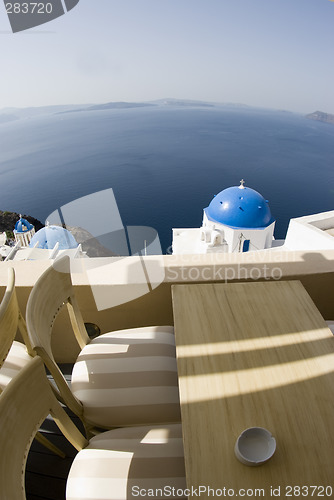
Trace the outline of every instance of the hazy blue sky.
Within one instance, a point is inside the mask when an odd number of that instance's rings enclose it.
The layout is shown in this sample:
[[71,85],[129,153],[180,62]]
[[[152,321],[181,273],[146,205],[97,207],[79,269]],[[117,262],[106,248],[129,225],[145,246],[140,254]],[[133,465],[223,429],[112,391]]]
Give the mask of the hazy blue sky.
[[326,0],[80,0],[79,4],[70,12],[54,21],[26,32],[12,34],[4,6],[0,4],[0,107],[82,103],[97,103],[111,101],[142,101],[171,97],[226,102],[238,102],[256,106],[284,109],[305,113],[320,109],[334,114],[334,1]]

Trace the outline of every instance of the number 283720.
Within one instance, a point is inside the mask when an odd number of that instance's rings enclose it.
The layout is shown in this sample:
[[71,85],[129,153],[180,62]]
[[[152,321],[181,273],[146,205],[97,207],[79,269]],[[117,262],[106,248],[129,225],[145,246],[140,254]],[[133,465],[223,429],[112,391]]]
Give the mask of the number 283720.
[[8,2],[4,5],[6,6],[6,10],[8,14],[52,14],[52,3],[36,2],[26,2],[22,3],[16,2]]

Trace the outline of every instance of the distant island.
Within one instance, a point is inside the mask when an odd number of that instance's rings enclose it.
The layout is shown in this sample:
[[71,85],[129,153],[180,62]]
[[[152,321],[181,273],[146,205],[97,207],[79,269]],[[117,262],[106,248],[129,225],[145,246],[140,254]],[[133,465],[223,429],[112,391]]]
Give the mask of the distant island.
[[324,122],[325,123],[334,124],[334,115],[332,114],[325,113],[320,111],[314,111],[316,112],[306,115],[305,117],[308,119]]
[[108,103],[95,105],[76,109],[72,109],[58,112],[61,113],[84,112],[91,111],[101,111],[113,109],[125,109],[143,107],[154,106],[154,104],[149,102],[145,103],[125,102],[110,102]]
[[193,107],[200,108],[227,107],[231,109],[246,108],[250,107],[241,103],[221,103],[185,99],[165,98],[156,100],[143,102],[126,102],[120,101],[97,104],[55,105],[34,107],[20,108],[9,107],[5,108],[0,108],[0,126],[7,123],[18,120],[29,120],[38,117],[68,113],[97,111],[124,110],[132,108],[159,107],[166,107],[189,108]]

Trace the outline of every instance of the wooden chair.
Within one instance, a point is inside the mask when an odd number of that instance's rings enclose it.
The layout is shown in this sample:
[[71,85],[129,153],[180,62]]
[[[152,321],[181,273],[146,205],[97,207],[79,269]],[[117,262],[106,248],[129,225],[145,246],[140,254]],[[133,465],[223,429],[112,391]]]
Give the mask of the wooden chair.
[[[15,288],[15,274],[13,268],[8,268],[8,284],[4,295],[0,305],[0,394],[11,381],[19,372],[31,359],[34,354],[30,344],[25,321],[19,309]],[[36,438],[39,442],[61,457],[65,457],[65,454],[55,446],[38,431]],[[25,344],[14,340],[18,329],[19,329]]]
[[[124,426],[180,422],[180,410],[174,332],[171,326],[135,328],[106,333],[91,340],[87,334],[81,313],[74,293],[69,270],[69,258],[59,259],[57,266],[64,272],[56,271],[53,266],[49,267],[37,281],[29,297],[26,314],[29,337],[33,349],[42,359],[54,378],[62,398],[71,410],[81,418],[87,429],[95,427],[106,429]],[[53,324],[58,312],[66,302],[68,307],[72,328],[81,349],[73,368],[70,388],[55,361],[51,346],[51,336]]]
[[[88,442],[73,423],[59,403],[52,391],[46,377],[42,360],[37,356],[26,365],[5,390],[0,399],[0,481],[1,489],[0,497],[4,499],[19,500],[25,499],[25,488],[24,475],[27,453],[35,431],[49,412],[64,435],[79,452],[74,459],[67,479],[66,500],[99,500],[128,499],[138,496],[138,489],[156,489],[173,488],[180,491],[186,488],[181,424],[174,424],[155,426],[143,426],[117,429],[104,432],[94,437]],[[176,498],[186,498],[181,495]]]

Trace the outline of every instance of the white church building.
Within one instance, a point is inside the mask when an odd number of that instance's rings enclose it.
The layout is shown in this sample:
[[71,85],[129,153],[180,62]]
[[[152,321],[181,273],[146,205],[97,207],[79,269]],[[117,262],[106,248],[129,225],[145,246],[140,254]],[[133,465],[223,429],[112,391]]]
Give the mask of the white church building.
[[26,219],[22,218],[21,214],[20,217],[18,221],[16,222],[15,226],[14,231],[13,231],[16,243],[18,243],[22,246],[24,247],[29,246],[31,240],[35,233],[35,229],[33,225],[29,223]]
[[86,257],[80,244],[78,244],[71,232],[64,228],[59,226],[47,224],[35,233],[35,227],[20,215],[20,219],[16,223],[13,231],[15,238],[15,246],[6,245],[6,233],[0,234],[0,261],[17,260],[41,260],[54,259],[60,255],[67,255],[71,257]]
[[240,185],[226,188],[214,197],[208,207],[204,208],[202,228],[173,229],[173,235],[172,250],[173,254],[204,254],[216,252],[244,252],[272,248],[275,220],[271,214],[268,202],[260,193],[244,185],[245,181],[241,180]]

